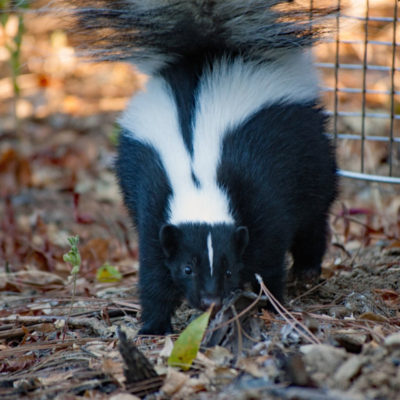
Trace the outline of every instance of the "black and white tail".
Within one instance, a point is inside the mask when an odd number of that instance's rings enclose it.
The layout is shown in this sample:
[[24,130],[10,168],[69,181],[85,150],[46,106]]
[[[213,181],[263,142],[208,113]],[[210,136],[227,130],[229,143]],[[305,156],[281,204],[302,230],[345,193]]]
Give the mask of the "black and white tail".
[[145,72],[153,74],[183,57],[197,57],[202,52],[224,53],[262,62],[271,60],[290,49],[310,47],[326,28],[326,24],[320,23],[336,10],[331,7],[313,8],[311,20],[309,5],[303,6],[292,0],[68,0],[55,1],[65,7],[67,13],[74,18],[73,35],[83,54],[97,60],[126,61],[132,62]]

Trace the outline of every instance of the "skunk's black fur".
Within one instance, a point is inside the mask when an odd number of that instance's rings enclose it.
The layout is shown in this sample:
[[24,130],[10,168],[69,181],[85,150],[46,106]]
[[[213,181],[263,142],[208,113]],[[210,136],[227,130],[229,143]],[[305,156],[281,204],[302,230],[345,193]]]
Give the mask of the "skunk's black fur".
[[[312,60],[305,53],[320,31],[309,24],[309,10],[297,8],[287,0],[77,0],[68,3],[76,6],[72,13],[76,18],[78,31],[84,35],[84,43],[90,54],[98,59],[131,61],[151,75],[146,89],[133,98],[121,120],[122,131],[116,168],[125,202],[139,233],[140,265],[140,284],[143,326],[141,333],[163,334],[172,331],[171,315],[184,297],[192,306],[204,309],[213,304],[219,306],[224,297],[247,282],[255,284],[255,273],[259,274],[276,297],[282,298],[285,276],[284,261],[286,252],[291,251],[294,260],[293,271],[299,277],[318,273],[326,246],[328,210],[336,195],[336,167],[333,147],[325,134],[325,114],[318,104],[318,90]],[[317,14],[322,17],[332,11],[324,9]]]
[[[166,239],[159,235],[171,218],[169,203],[174,191],[157,148],[135,137],[135,132],[125,131],[121,136],[117,169],[125,201],[139,232],[140,262],[140,281],[143,327],[141,333],[166,333],[172,330],[170,318],[177,305],[185,297],[193,307],[204,308],[212,302],[219,304],[224,297],[247,282],[255,283],[254,274],[258,273],[277,298],[282,298],[285,276],[284,259],[287,251],[291,251],[294,259],[293,272],[300,278],[309,274],[319,274],[321,262],[326,246],[328,209],[336,194],[336,167],[333,148],[324,133],[326,119],[321,108],[312,101],[307,103],[279,104],[268,105],[248,117],[243,123],[224,133],[216,175],[218,186],[227,193],[234,224],[182,223],[176,227],[168,225]],[[193,154],[193,115],[198,104],[196,93],[202,73],[199,65],[179,64],[162,77],[168,84],[177,105],[181,132],[188,153]],[[214,275],[210,276],[206,242],[208,232],[212,232],[214,247]],[[239,227],[246,227],[248,235],[236,233]],[[192,272],[189,276],[185,271],[188,266]],[[177,159],[176,168],[182,168]]]

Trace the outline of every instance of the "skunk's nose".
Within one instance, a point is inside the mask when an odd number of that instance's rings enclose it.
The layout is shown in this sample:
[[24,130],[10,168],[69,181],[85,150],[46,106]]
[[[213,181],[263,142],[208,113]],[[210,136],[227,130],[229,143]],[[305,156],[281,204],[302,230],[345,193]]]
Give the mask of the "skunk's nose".
[[214,313],[221,309],[222,302],[220,297],[216,297],[208,296],[207,297],[203,297],[201,300],[201,309],[205,311],[209,309],[210,308],[213,303],[214,305],[213,309],[213,313]]

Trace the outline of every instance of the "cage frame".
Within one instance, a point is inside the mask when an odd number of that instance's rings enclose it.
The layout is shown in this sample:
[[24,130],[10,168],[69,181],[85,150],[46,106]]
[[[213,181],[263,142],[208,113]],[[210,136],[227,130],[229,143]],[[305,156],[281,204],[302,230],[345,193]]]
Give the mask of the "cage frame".
[[[400,135],[395,137],[395,121],[400,121],[400,113],[396,113],[395,104],[395,96],[400,96],[400,89],[396,90],[395,79],[395,74],[400,72],[400,65],[396,66],[396,51],[400,50],[400,43],[395,40],[399,29],[400,17],[398,16],[399,0],[393,0],[393,16],[370,16],[371,0],[365,0],[365,15],[347,15],[343,0],[337,0],[336,5],[339,10],[335,18],[335,33],[334,37],[325,41],[335,44],[335,62],[315,62],[316,68],[333,70],[334,76],[334,85],[321,87],[322,92],[332,92],[334,97],[332,109],[327,109],[326,114],[331,118],[333,127],[332,131],[327,133],[333,140],[335,144],[340,140],[346,139],[360,141],[361,150],[359,171],[353,171],[345,169],[339,169],[338,174],[343,177],[365,181],[395,184],[400,184],[400,176],[393,176],[393,154],[395,145],[400,146]],[[388,175],[371,174],[365,171],[365,162],[366,158],[365,149],[366,142],[375,142],[388,143]],[[362,63],[352,64],[340,62],[340,44],[364,45]],[[374,90],[367,87],[367,71],[378,71],[390,73],[390,90]],[[388,23],[393,24],[392,41],[373,40],[369,38],[369,22]],[[364,27],[363,40],[357,39],[351,40],[341,39],[341,20],[362,22]],[[386,46],[390,48],[390,60],[387,65],[375,65],[368,62],[368,45]],[[366,130],[366,118],[380,118],[389,119],[389,136],[367,135]],[[357,111],[339,111],[339,93],[354,93],[361,94],[361,109]],[[339,87],[339,74],[340,70],[360,70],[362,74],[362,87]],[[389,95],[390,103],[387,112],[372,112],[367,110],[367,94]],[[361,117],[361,128],[359,133],[353,133],[339,132],[338,123],[340,117]],[[313,0],[310,0],[310,21],[312,18]]]

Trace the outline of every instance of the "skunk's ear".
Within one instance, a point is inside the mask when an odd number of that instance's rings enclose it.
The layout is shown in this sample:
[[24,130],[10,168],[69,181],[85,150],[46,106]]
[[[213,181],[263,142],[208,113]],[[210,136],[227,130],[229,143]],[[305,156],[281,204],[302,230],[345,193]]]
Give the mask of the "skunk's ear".
[[240,258],[243,254],[248,244],[249,240],[249,235],[247,227],[243,226],[241,226],[236,229],[234,236],[235,250]]
[[178,248],[182,233],[180,229],[174,225],[170,224],[166,224],[161,227],[159,234],[159,238],[164,255],[168,258],[170,258],[174,256]]

